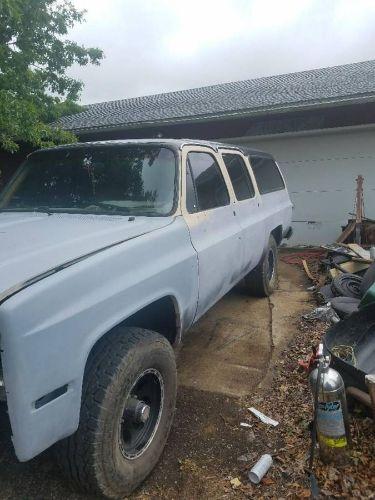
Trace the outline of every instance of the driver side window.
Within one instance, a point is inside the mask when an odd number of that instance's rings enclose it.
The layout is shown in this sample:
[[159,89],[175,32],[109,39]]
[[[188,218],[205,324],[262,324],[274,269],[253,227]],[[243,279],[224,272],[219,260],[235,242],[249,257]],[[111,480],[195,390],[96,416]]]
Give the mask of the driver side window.
[[227,188],[220,168],[215,159],[211,154],[203,152],[190,152],[187,157],[186,172],[186,204],[188,212],[191,213],[202,211],[228,205],[230,200]]

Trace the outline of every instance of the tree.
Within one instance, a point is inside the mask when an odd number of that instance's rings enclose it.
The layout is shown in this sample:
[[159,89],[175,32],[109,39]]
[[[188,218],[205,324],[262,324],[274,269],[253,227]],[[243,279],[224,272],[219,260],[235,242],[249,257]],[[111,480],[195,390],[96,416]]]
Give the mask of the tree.
[[84,66],[90,63],[98,65],[104,54],[97,48],[87,48],[67,39],[66,36],[70,28],[83,21],[84,11],[77,10],[69,0],[0,0],[0,147],[12,152],[18,149],[18,142],[26,142],[38,147],[75,141],[74,135],[61,129],[47,125],[63,115],[75,112],[79,109],[77,102],[83,83],[67,76],[66,70],[74,64]]

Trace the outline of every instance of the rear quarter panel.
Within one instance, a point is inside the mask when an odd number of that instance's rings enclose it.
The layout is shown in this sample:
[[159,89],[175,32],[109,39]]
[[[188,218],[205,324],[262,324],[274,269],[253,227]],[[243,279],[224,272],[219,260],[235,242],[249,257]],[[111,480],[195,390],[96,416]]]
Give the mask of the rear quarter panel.
[[289,195],[286,189],[277,191],[261,195],[263,213],[266,230],[266,234],[270,234],[272,230],[282,225],[283,235],[286,233],[291,225],[292,215],[292,204],[290,200]]

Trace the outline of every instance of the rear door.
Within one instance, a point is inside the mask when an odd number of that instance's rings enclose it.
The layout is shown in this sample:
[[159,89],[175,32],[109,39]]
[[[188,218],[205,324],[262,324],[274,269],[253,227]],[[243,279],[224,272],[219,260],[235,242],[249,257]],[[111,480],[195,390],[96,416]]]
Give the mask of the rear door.
[[182,210],[188,226],[192,243],[198,255],[199,267],[199,295],[196,319],[202,315],[238,281],[242,270],[242,231],[234,207],[234,197],[227,174],[221,163],[219,155],[210,148],[197,146],[188,146],[183,149],[182,158],[183,171],[182,182]]
[[243,274],[249,271],[257,265],[261,258],[265,243],[265,233],[264,214],[262,208],[262,203],[251,167],[247,158],[239,152],[234,150],[219,149],[232,184],[235,196],[235,210],[242,230],[243,238],[243,259],[242,266]]

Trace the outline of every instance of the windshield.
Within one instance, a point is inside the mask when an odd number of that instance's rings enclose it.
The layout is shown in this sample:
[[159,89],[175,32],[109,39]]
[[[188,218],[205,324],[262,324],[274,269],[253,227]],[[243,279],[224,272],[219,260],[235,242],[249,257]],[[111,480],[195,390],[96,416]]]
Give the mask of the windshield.
[[33,211],[107,213],[141,215],[168,215],[173,210],[175,194],[176,162],[173,151],[165,147],[125,145],[127,146],[101,146],[51,150],[38,152],[30,156],[7,187],[0,195],[0,211]]

